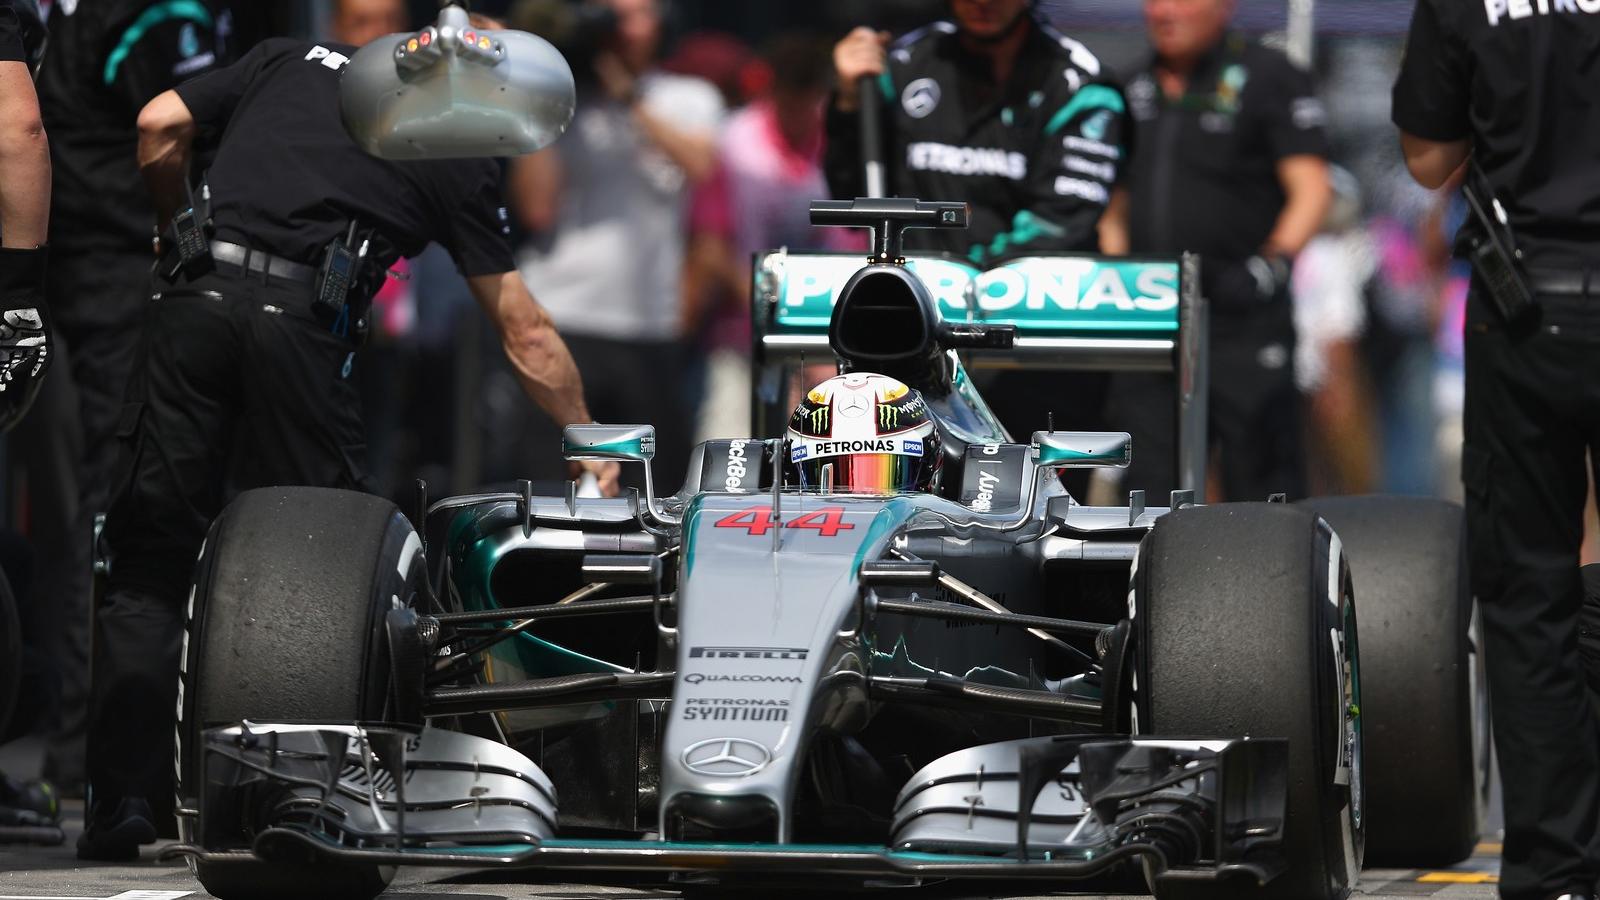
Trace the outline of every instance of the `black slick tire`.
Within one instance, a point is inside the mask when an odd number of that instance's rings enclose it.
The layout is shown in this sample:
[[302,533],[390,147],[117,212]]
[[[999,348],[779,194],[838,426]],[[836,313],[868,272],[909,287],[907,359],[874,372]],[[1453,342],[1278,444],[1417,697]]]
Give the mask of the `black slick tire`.
[[1289,742],[1288,783],[1283,849],[1288,869],[1261,887],[1250,880],[1188,881],[1157,877],[1153,885],[1159,900],[1337,900],[1347,896],[1358,877],[1362,846],[1358,647],[1347,571],[1330,528],[1306,512],[1280,504],[1244,503],[1181,509],[1159,519],[1140,547],[1130,593],[1135,678],[1131,711],[1138,733],[1175,737],[1278,737]]
[[1348,555],[1362,627],[1363,714],[1368,805],[1367,864],[1410,868],[1448,866],[1470,856],[1478,840],[1488,783],[1488,712],[1480,655],[1473,651],[1471,594],[1467,576],[1463,510],[1455,504],[1426,497],[1357,496],[1313,499],[1296,504],[1324,518],[1338,534]]
[[[179,710],[177,759],[180,807],[196,810],[200,737],[205,729],[243,720],[379,721],[385,718],[390,680],[384,621],[390,608],[413,605],[426,574],[419,539],[408,520],[388,500],[354,492],[308,487],[272,487],[242,493],[214,522],[199,560],[187,619]],[[393,867],[315,863],[276,865],[250,860],[198,863],[195,873],[206,890],[222,900],[263,900],[288,896],[307,898],[371,898],[386,889]],[[195,837],[195,818],[185,814],[179,822],[187,840]]]

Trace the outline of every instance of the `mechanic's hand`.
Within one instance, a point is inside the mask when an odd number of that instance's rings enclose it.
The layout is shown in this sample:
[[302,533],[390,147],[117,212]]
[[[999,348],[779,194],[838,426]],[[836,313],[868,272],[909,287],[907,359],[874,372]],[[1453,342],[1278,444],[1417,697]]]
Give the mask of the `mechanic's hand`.
[[1256,284],[1257,294],[1263,301],[1272,299],[1283,289],[1288,287],[1292,271],[1292,262],[1286,257],[1265,252],[1247,259],[1244,265]]
[[8,431],[24,416],[33,403],[51,360],[49,333],[45,317],[44,289],[47,254],[46,248],[41,247],[32,250],[0,248],[0,434]]
[[859,108],[858,83],[862,77],[877,77],[885,71],[886,61],[885,49],[892,37],[887,31],[878,31],[865,27],[857,27],[835,45],[833,56],[837,81],[836,108],[842,112],[853,113]]
[[570,468],[574,477],[585,472],[591,474],[596,478],[601,497],[617,497],[620,493],[620,464],[614,461],[589,461],[574,462]]
[[1238,263],[1205,260],[1202,264],[1202,291],[1215,309],[1244,312],[1268,304],[1288,286],[1291,272],[1290,262],[1286,258],[1258,255]]
[[603,90],[611,99],[624,104],[631,104],[638,99],[638,78],[614,52],[604,51],[595,56],[593,66],[596,75]]

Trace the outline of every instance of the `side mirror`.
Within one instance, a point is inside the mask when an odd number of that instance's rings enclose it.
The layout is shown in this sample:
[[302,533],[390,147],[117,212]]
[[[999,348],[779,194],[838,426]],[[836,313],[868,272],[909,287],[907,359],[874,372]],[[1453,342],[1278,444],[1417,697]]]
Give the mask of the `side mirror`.
[[520,31],[477,31],[461,6],[447,5],[435,23],[417,32],[391,35],[373,41],[359,50],[341,72],[340,99],[344,127],[366,152],[382,159],[399,160],[520,156],[553,143],[567,129],[575,110],[575,84],[571,68],[557,49],[542,38]]
[[1029,455],[1039,468],[1100,468],[1104,467],[1125,468],[1132,464],[1131,434],[1116,432],[1092,432],[1042,431],[1033,433]]
[[622,462],[649,462],[655,456],[656,440],[655,428],[649,425],[611,425],[589,424],[568,426],[563,430],[562,451],[564,458],[570,461],[608,460]]
[[656,448],[656,431],[651,425],[588,425],[568,425],[563,431],[562,446],[563,457],[569,461],[594,461],[637,462],[644,466],[645,508],[652,519],[668,525],[680,524],[679,520],[667,513],[660,504],[656,495],[651,464]]

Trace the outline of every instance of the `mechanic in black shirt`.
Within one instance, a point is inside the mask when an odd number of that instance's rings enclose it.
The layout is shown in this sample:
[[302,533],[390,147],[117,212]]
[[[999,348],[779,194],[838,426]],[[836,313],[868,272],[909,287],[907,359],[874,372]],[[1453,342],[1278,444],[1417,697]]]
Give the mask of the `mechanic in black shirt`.
[[[1534,298],[1525,308],[1492,277],[1498,267],[1476,255],[1466,318],[1465,444],[1462,456],[1472,585],[1482,613],[1494,733],[1504,788],[1505,836],[1500,879],[1500,896],[1513,900],[1593,896],[1600,873],[1600,750],[1592,694],[1586,691],[1583,672],[1600,670],[1591,642],[1578,637],[1593,628],[1593,610],[1584,610],[1587,628],[1580,629],[1580,545],[1587,486],[1586,453],[1600,463],[1600,74],[1600,2],[1493,0],[1472,4],[1419,0],[1391,106],[1409,169],[1424,187],[1439,188],[1470,163],[1464,174],[1508,251],[1502,259]],[[1489,232],[1470,219],[1460,236],[1461,250],[1479,247]]]
[[[825,171],[834,197],[854,198],[864,194],[857,84],[861,77],[877,77],[884,97],[884,155],[889,195],[969,203],[971,224],[967,230],[920,230],[906,233],[908,251],[945,251],[985,269],[1011,257],[1037,252],[1095,252],[1099,246],[1097,230],[1124,158],[1126,105],[1121,91],[1097,57],[1080,43],[1050,26],[1028,0],[949,0],[951,18],[912,32],[887,47],[889,35],[858,27],[834,48],[838,88],[828,108]],[[1045,427],[1049,410],[1070,427],[1093,428],[1104,394],[1104,378],[1093,374],[1006,372],[984,394],[1010,434],[1024,436]]]
[[[24,416],[37,390],[51,351],[43,323],[46,249],[51,190],[50,156],[30,67],[45,36],[34,6],[21,0],[0,0],[0,433],[6,432]],[[30,634],[26,623],[37,616],[16,617],[9,588],[0,602],[0,668],[0,743],[13,736],[7,721],[20,704],[19,689],[37,692],[36,678],[42,674],[35,634]],[[54,844],[62,841],[57,800],[48,782],[15,782],[0,772],[0,843],[12,840]],[[10,531],[0,534],[0,562],[21,597],[27,597],[20,564],[27,560],[25,540]]]
[[[500,165],[494,159],[386,162],[363,153],[341,124],[338,75],[356,49],[351,46],[273,39],[254,48],[240,62],[157,96],[139,115],[139,160],[162,222],[189,206],[188,172],[195,137],[204,132],[220,139],[203,187],[215,225],[209,244],[212,270],[179,267],[176,249],[163,254],[120,429],[128,455],[105,529],[114,562],[99,621],[90,747],[91,811],[78,848],[80,859],[127,859],[154,838],[148,797],[171,793],[172,717],[185,595],[207,527],[232,492],[259,485],[298,484],[363,489],[363,437],[353,363],[369,300],[390,264],[436,240],[450,252],[493,324],[526,391],[560,425],[590,421],[577,371],[553,325],[519,278],[505,231]],[[348,240],[351,253],[364,253],[347,302],[334,311],[317,306],[319,264],[335,240]],[[605,491],[615,493],[616,464],[589,464]]]
[[[1331,202],[1323,108],[1313,93],[1309,77],[1280,53],[1227,32],[1232,0],[1145,0],[1145,12],[1154,55],[1126,87],[1139,142],[1124,192],[1120,192],[1107,218],[1108,248],[1169,257],[1188,251],[1202,255],[1202,288],[1210,307],[1209,443],[1219,450],[1223,493],[1228,500],[1263,500],[1276,491],[1301,496],[1305,487],[1300,398],[1293,375],[1295,336],[1289,278],[1292,259],[1318,231]],[[1163,499],[1176,485],[1172,377],[1128,374],[1113,377],[1108,424],[1132,432],[1138,452],[1124,483]]]
[[52,659],[61,679],[60,714],[47,747],[45,770],[68,794],[82,795],[89,684],[91,541],[94,517],[106,509],[117,457],[115,427],[131,371],[141,314],[148,297],[153,209],[136,167],[137,113],[149,100],[183,80],[214,69],[231,52],[231,12],[214,0],[102,0],[54,4],[49,20],[50,42],[39,71],[38,86],[45,125],[49,131],[54,174],[47,293],[61,366],[46,400],[23,432],[22,454],[29,467],[38,511],[33,524],[41,560],[39,592],[50,598],[54,613]]
[[51,186],[49,150],[29,63],[36,55],[44,36],[34,7],[20,0],[0,0],[0,434],[9,429],[26,414],[51,360],[43,293]]

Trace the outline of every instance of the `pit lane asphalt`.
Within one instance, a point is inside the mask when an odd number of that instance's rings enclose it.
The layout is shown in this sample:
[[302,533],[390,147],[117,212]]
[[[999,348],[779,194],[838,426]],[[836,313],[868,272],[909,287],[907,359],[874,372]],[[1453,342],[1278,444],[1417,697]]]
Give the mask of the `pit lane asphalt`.
[[[157,848],[147,847],[137,864],[87,864],[77,861],[72,846],[81,827],[82,804],[68,801],[65,820],[66,842],[58,848],[0,844],[0,900],[203,900],[207,895],[182,863],[156,862]],[[412,868],[403,870],[385,896],[410,900],[612,900],[672,900],[681,894],[640,880],[587,884],[561,882],[527,872]],[[1497,838],[1488,837],[1472,858],[1447,870],[1367,869],[1354,896],[1376,900],[1429,897],[1445,900],[1489,900],[1496,896],[1494,882],[1499,866]],[[1095,898],[1108,896],[1066,891],[1040,894],[1032,884],[946,884],[921,889],[878,892],[877,896],[899,900],[965,900],[969,898]],[[36,769],[37,747],[21,742],[0,749],[0,770],[26,778]],[[759,892],[768,900],[786,896],[764,889]],[[793,898],[818,895],[814,892],[786,895]],[[868,898],[872,893],[852,893],[851,897]]]

